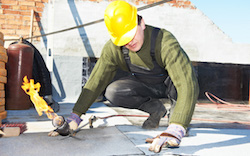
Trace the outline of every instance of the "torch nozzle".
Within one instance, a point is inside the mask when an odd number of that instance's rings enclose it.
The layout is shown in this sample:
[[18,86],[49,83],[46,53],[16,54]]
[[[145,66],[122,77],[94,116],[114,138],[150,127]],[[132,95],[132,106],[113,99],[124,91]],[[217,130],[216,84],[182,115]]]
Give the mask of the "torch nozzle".
[[57,128],[60,127],[66,122],[63,116],[59,116],[55,117],[52,121],[53,126]]
[[59,116],[55,117],[52,121],[52,125],[57,128],[56,130],[59,134],[63,136],[67,136],[67,135],[71,134],[70,128],[69,125],[63,116]]

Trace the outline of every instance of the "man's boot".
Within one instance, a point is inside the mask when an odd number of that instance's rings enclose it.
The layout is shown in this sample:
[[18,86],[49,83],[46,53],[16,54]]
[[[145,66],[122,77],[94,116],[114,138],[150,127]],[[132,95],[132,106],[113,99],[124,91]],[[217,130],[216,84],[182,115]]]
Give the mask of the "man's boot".
[[143,123],[142,128],[145,129],[154,129],[159,127],[159,125],[160,119],[166,115],[167,111],[165,107],[159,99],[151,99],[145,103],[142,104],[138,109],[143,111],[149,113],[150,115],[147,120]]
[[48,106],[49,106],[54,110],[52,111],[57,112],[61,109],[60,108],[59,104],[55,101],[53,100],[52,95],[47,95],[43,97],[46,102],[47,102]]

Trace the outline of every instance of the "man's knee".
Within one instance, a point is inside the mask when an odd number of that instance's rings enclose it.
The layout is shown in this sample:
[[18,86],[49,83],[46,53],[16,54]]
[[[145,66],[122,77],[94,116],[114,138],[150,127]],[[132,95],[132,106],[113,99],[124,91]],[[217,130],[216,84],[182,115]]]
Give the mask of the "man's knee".
[[112,99],[110,98],[113,97],[115,93],[115,86],[114,88],[112,84],[110,84],[106,89],[105,94],[105,96],[108,100]]
[[105,95],[112,95],[117,93],[119,89],[118,83],[116,81],[112,83],[107,86],[106,90]]
[[108,86],[106,89],[105,96],[109,101],[115,103],[116,99],[119,99],[123,97],[129,96],[130,92],[131,94],[131,89],[126,86],[125,86],[122,84],[118,82],[120,81],[116,81],[114,82],[109,85]]

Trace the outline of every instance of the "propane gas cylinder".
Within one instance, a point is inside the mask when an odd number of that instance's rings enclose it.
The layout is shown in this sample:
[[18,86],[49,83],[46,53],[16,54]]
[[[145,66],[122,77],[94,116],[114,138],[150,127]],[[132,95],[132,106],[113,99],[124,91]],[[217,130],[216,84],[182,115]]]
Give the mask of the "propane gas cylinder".
[[32,104],[28,95],[23,91],[21,87],[23,80],[24,76],[28,76],[28,79],[32,78],[33,61],[34,53],[34,49],[30,46],[22,43],[22,39],[20,39],[20,41],[16,44],[12,44],[8,47],[7,51],[8,57],[8,61],[6,65],[7,70],[7,74],[6,95],[6,109],[9,110],[20,110],[29,109]]

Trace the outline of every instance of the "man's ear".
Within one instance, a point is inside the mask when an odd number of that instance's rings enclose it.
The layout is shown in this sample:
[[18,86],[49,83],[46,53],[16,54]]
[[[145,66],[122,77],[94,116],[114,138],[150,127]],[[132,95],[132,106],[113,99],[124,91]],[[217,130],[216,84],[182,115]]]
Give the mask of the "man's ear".
[[145,23],[143,17],[141,20],[140,26],[141,26],[144,31],[145,28]]

